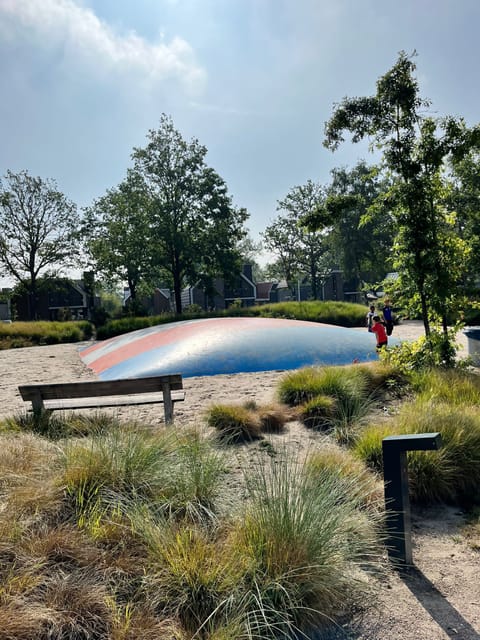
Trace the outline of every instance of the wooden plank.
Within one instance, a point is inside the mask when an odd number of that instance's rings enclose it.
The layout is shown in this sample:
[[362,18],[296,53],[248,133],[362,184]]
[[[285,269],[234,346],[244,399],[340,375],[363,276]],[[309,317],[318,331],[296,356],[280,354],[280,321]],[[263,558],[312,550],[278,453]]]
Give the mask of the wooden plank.
[[[88,398],[70,399],[55,399],[44,401],[44,408],[48,410],[66,410],[94,408],[149,404],[159,403],[163,403],[164,399],[162,395],[149,394],[151,395],[138,395],[130,396],[126,395],[120,396],[108,396]],[[185,392],[177,392],[171,395],[172,404],[173,403],[185,400]]]
[[23,399],[27,401],[33,401],[40,393],[43,400],[69,398],[76,398],[121,395],[131,395],[137,393],[157,392],[163,390],[165,384],[172,390],[183,389],[182,374],[173,374],[166,376],[159,376],[143,378],[114,380],[108,381],[87,381],[64,383],[32,385],[22,385],[18,387]]

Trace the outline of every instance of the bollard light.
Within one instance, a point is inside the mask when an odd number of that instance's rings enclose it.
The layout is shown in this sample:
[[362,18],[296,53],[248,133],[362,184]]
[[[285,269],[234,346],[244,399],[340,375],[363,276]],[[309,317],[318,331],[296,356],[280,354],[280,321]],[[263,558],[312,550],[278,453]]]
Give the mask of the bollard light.
[[412,564],[411,529],[411,523],[410,504],[408,486],[407,451],[424,450],[436,450],[442,447],[441,434],[435,433],[411,434],[385,437],[382,441],[387,537],[387,547],[389,556],[392,561],[407,565]]

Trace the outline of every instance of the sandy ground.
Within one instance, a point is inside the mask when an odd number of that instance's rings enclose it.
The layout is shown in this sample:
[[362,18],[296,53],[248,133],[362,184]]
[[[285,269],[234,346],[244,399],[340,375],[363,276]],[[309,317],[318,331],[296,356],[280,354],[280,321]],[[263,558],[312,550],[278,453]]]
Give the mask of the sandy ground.
[[[338,637],[359,640],[473,640],[480,639],[480,552],[473,550],[460,530],[464,523],[463,514],[455,509],[439,508],[426,511],[414,510],[412,514],[412,532],[414,567],[403,575],[393,571],[385,578],[379,599],[353,635],[342,632]],[[22,411],[26,408],[17,390],[19,384],[75,381],[82,379],[95,379],[95,375],[85,367],[79,356],[79,350],[88,343],[25,348],[0,352],[1,375],[0,380],[0,419]],[[284,371],[188,378],[184,380],[186,401],[175,405],[175,424],[180,425],[201,424],[204,411],[214,402],[242,402],[253,399],[260,404],[274,400],[276,386]],[[160,405],[114,410],[122,417],[158,424],[163,423],[163,409]],[[297,423],[291,423],[288,434],[289,444],[299,451],[306,451],[315,439],[315,434],[308,432]],[[414,339],[423,333],[420,322],[406,322],[395,328],[394,335],[405,340]],[[458,335],[460,357],[467,354],[467,340],[463,334]]]

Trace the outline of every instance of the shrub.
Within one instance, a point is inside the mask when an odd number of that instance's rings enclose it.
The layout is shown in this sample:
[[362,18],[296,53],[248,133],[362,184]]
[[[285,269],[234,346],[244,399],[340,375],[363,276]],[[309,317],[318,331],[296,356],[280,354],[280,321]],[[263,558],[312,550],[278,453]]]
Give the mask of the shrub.
[[370,466],[379,471],[382,470],[382,438],[386,435],[399,434],[440,432],[443,442],[441,449],[433,452],[417,451],[408,453],[409,476],[410,480],[409,484],[412,500],[427,504],[441,501],[462,505],[480,502],[480,414],[477,409],[469,407],[458,407],[418,400],[403,407],[396,421],[390,429],[369,429],[363,432],[354,447],[356,453]]
[[157,529],[157,534],[151,545],[151,575],[146,580],[147,597],[157,611],[163,615],[178,619],[189,633],[201,638],[211,638],[209,631],[228,622],[234,600],[244,581],[245,563],[236,551],[225,544],[225,539],[220,536],[213,537],[204,530],[197,527],[185,527],[179,530],[174,528]]
[[263,405],[256,408],[256,412],[260,421],[260,427],[262,432],[271,433],[282,433],[285,429],[286,423],[293,419],[292,411],[283,405],[275,403],[267,405]]
[[88,339],[92,336],[93,328],[90,322],[84,321],[53,322],[49,321],[21,322],[16,321],[12,323],[0,323],[0,349],[4,348],[21,347],[43,344],[52,344],[72,342],[76,342]]
[[154,434],[143,432],[134,427],[94,437],[90,442],[78,442],[66,446],[64,475],[63,480],[80,523],[102,530],[101,523],[116,513],[121,521],[125,519],[132,521],[142,505],[163,518],[188,519],[192,521],[202,521],[215,519],[215,501],[218,491],[218,482],[224,471],[223,461],[217,453],[211,450],[207,442],[192,432],[180,437],[170,431]]
[[386,350],[383,350],[380,356],[383,360],[405,373],[441,366],[450,367],[455,366],[455,356],[456,352],[455,341],[455,332],[453,329],[446,338],[441,332],[432,331],[428,337],[424,336],[415,341],[405,341],[398,345]]
[[209,409],[207,415],[207,425],[216,429],[218,440],[227,444],[234,443],[249,442],[263,437],[261,433],[261,423],[259,418],[253,411],[239,405],[230,405],[216,404]]
[[157,316],[140,317],[130,316],[119,319],[108,320],[103,326],[97,326],[97,339],[105,339],[131,331],[165,323],[208,317],[243,316],[288,318],[350,327],[363,326],[365,319],[365,309],[363,305],[351,303],[332,301],[323,302],[319,301],[297,302],[291,302],[274,303],[249,307],[242,307],[236,304],[232,305],[227,309],[215,312],[207,312],[200,310],[196,307],[186,309],[184,313],[179,315],[168,313]]
[[384,424],[378,425],[372,424],[362,430],[353,444],[353,453],[361,459],[369,468],[378,473],[383,475],[383,466],[382,443],[383,438],[397,433],[393,424]]
[[323,395],[318,395],[299,407],[299,417],[303,424],[308,428],[316,430],[327,430],[332,428],[332,422],[336,407],[336,402],[334,398]]
[[234,543],[237,550],[253,560],[252,575],[254,586],[244,598],[250,597],[250,606],[247,615],[250,628],[256,629],[259,637],[297,637],[297,630],[305,631],[324,626],[364,598],[370,588],[368,579],[362,579],[370,569],[378,569],[379,547],[376,516],[358,510],[359,496],[352,491],[355,482],[339,481],[338,475],[325,468],[312,474],[304,465],[276,458],[252,467],[245,473],[249,499],[245,506],[245,513],[239,522]]
[[322,369],[311,367],[307,367],[296,371],[287,373],[280,381],[277,391],[280,402],[293,406],[300,405],[323,393]]
[[452,405],[480,405],[480,378],[477,374],[461,369],[445,369],[433,368],[413,372],[410,376],[412,388],[416,393],[419,399],[446,402]]
[[339,482],[346,481],[346,487],[351,493],[352,500],[356,495],[358,499],[359,506],[368,506],[376,509],[383,508],[383,498],[384,492],[383,483],[379,480],[379,476],[371,471],[364,462],[355,457],[353,453],[340,447],[325,444],[320,451],[312,452],[307,459],[306,465],[309,473],[321,475],[325,470],[338,478]]

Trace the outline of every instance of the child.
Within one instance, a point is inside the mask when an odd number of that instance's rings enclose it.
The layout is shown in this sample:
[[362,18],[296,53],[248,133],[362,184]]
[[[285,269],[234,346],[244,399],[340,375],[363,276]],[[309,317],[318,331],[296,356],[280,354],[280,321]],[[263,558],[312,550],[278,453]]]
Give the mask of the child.
[[372,321],[375,314],[375,306],[372,304],[369,311],[366,316],[367,326],[367,328],[368,332],[372,332]]
[[378,315],[374,315],[372,321],[372,332],[376,334],[377,346],[377,351],[387,346],[388,340],[386,330]]
[[390,301],[386,298],[384,302],[383,315],[384,321],[385,323],[387,336],[391,336],[393,329],[394,324],[393,321],[393,316],[392,309],[390,305]]

